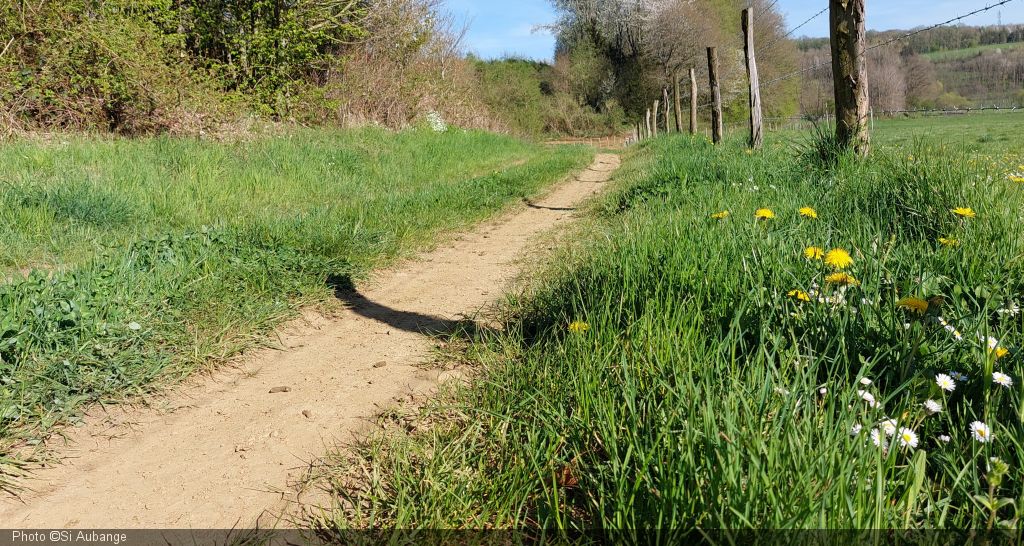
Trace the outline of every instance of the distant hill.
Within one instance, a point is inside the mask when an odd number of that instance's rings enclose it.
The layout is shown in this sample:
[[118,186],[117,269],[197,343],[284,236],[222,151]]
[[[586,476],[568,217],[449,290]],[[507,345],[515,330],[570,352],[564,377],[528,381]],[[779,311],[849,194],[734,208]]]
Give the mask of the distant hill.
[[[987,106],[1024,107],[1024,25],[976,26],[941,27],[909,36],[884,47],[873,50],[869,55],[872,104],[876,110],[901,110],[911,108],[958,108]],[[817,113],[828,109],[830,102],[828,81],[832,78],[827,69],[809,71],[802,86],[801,105],[804,113]],[[803,67],[812,67],[829,57],[829,42],[827,38],[802,38],[797,41]],[[907,35],[914,30],[891,30],[867,33],[869,44],[878,44]]]

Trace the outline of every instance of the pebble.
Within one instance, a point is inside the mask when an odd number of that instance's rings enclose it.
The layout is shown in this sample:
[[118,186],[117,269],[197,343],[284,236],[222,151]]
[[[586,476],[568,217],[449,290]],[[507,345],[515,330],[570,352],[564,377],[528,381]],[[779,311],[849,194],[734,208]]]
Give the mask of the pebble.
[[286,393],[291,391],[291,388],[287,386],[281,386],[277,387],[271,388],[269,392],[272,394],[277,393]]

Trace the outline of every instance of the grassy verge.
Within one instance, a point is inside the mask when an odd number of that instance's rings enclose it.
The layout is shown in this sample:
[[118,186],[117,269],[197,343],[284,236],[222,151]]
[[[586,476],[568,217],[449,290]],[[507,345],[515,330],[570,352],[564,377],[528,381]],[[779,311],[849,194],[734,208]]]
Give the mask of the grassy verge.
[[[304,131],[289,136],[236,144],[219,144],[177,139],[78,141],[56,144],[13,143],[0,150],[0,235],[5,241],[0,259],[10,272],[0,291],[0,445],[36,440],[55,424],[74,418],[84,404],[149,392],[155,383],[180,379],[198,368],[233,355],[251,345],[301,305],[331,300],[328,278],[359,275],[436,238],[439,232],[467,226],[587,165],[592,152],[582,147],[551,148],[484,133],[367,130],[354,132]],[[44,266],[26,277],[11,270],[27,266]]]
[[763,152],[747,154],[738,139],[716,149],[702,139],[673,136],[633,148],[594,221],[530,293],[513,305],[506,330],[478,342],[473,351],[485,366],[473,381],[423,410],[422,422],[411,435],[400,431],[370,440],[360,452],[361,480],[344,473],[335,483],[340,508],[320,523],[328,534],[351,526],[601,528],[621,529],[1005,527],[1018,525],[1024,497],[1021,469],[1024,438],[1022,317],[1018,310],[1024,296],[1024,232],[1021,222],[1024,186],[1007,178],[1023,156],[986,156],[932,138],[907,145],[885,144],[866,162],[844,161],[830,167],[813,158],[812,148],[773,143]]

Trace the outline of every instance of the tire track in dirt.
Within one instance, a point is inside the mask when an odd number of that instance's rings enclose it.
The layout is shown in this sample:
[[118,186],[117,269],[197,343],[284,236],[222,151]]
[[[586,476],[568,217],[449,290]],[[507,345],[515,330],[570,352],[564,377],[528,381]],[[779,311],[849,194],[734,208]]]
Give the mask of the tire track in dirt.
[[195,380],[144,408],[118,407],[87,415],[83,425],[66,431],[67,444],[53,448],[62,462],[36,470],[20,500],[9,497],[0,500],[0,521],[11,528],[178,528],[215,529],[274,524],[266,518],[294,510],[291,483],[302,476],[309,462],[324,453],[330,445],[350,440],[364,430],[380,407],[409,396],[429,394],[443,374],[423,367],[434,344],[424,331],[445,331],[497,300],[518,272],[517,257],[543,232],[571,220],[576,206],[599,191],[620,163],[616,155],[600,155],[586,172],[554,188],[548,195],[398,267],[377,273],[359,290],[338,286],[347,309],[330,318],[309,314],[304,322],[285,327],[282,350],[260,350],[241,359],[238,365]]

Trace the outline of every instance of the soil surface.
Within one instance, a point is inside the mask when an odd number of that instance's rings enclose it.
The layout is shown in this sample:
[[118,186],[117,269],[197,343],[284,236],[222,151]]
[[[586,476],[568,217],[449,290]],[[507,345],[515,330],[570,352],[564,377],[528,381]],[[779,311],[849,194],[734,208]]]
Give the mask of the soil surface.
[[191,382],[141,408],[125,406],[90,411],[82,425],[65,431],[66,442],[51,447],[60,461],[35,470],[20,498],[0,498],[0,520],[8,528],[167,528],[218,529],[274,526],[281,514],[295,513],[302,499],[295,485],[313,460],[338,443],[348,442],[365,430],[382,408],[409,397],[429,394],[444,374],[425,366],[436,343],[430,333],[445,333],[499,299],[520,268],[517,258],[541,233],[573,219],[575,207],[600,190],[620,162],[616,155],[600,155],[586,172],[554,188],[549,194],[399,266],[379,272],[358,288],[339,283],[337,293],[346,309],[329,318],[313,313],[283,329],[280,348],[252,352],[233,365]]

